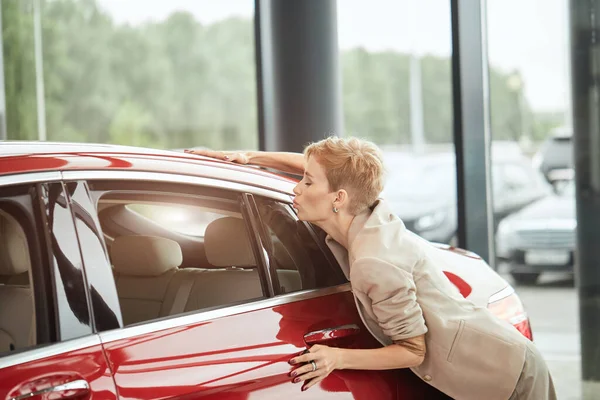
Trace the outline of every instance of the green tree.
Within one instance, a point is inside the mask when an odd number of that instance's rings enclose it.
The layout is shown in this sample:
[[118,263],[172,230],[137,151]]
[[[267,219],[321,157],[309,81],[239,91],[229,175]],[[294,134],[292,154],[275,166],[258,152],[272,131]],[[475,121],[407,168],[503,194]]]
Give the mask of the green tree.
[[34,140],[38,138],[37,130],[35,74],[35,67],[33,45],[33,24],[31,3],[27,1],[15,0],[3,0],[1,4],[2,8],[2,29],[6,110],[6,119],[8,138],[18,140]]
[[[203,146],[220,149],[257,147],[256,77],[254,47],[254,28],[252,19],[230,18],[204,26],[190,13],[177,11],[163,20],[138,25],[118,24],[93,0],[42,0],[43,56],[47,131],[49,140],[108,142],[172,148]],[[380,144],[410,144],[409,55],[393,51],[375,52],[357,48],[341,52],[344,118],[346,133],[369,138]],[[37,120],[31,0],[2,0],[2,9],[8,130],[10,139],[37,139]],[[428,55],[420,58],[425,137],[429,143],[451,142],[453,122],[451,64],[448,58]],[[510,87],[509,81],[513,74],[490,68],[490,77],[492,132],[494,139],[514,139],[520,136],[521,118],[537,138],[544,136],[554,123],[536,123],[528,103],[518,104],[523,92]]]

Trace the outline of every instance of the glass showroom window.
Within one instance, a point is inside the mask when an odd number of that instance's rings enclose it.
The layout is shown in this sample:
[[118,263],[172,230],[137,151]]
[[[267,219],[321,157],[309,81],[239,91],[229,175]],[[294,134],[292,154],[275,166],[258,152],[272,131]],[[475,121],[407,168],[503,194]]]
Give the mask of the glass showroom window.
[[254,43],[254,0],[205,0],[170,2],[162,0],[78,0],[74,1],[8,0],[1,2],[8,133],[10,139],[45,139],[55,141],[81,141],[172,148],[203,146],[220,149],[233,148],[258,148]]
[[430,240],[438,242],[451,242],[455,236],[457,225],[453,130],[453,112],[452,97],[450,3],[442,0],[392,2],[381,0],[367,3],[359,0],[346,0],[338,3],[338,25],[343,94],[344,122],[346,134],[370,139],[383,148],[388,175],[384,195],[409,229]]

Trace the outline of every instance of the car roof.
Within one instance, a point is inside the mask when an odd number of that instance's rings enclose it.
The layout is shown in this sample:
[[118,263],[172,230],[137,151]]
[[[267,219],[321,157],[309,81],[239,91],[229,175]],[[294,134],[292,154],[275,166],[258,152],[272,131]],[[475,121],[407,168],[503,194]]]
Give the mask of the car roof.
[[284,193],[293,194],[292,190],[297,181],[293,178],[251,166],[245,166],[187,153],[175,151],[107,144],[12,141],[2,141],[0,145],[0,176],[37,172],[64,171],[109,171],[122,170],[144,172],[167,173],[207,177],[238,182],[264,188],[269,188]]

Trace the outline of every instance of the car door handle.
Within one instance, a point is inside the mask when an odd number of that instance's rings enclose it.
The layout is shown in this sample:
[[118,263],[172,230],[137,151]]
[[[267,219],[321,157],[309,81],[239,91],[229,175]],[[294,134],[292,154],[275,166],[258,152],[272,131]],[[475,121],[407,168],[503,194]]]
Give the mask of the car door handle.
[[53,399],[68,398],[73,398],[80,397],[89,393],[90,388],[88,382],[82,379],[79,379],[59,385],[23,394],[10,398],[10,400],[19,400],[51,393],[56,395],[51,396]]
[[326,341],[348,337],[357,335],[360,333],[360,329],[358,325],[354,324],[347,324],[349,325],[344,325],[310,332],[304,335],[304,339],[306,344],[310,345]]

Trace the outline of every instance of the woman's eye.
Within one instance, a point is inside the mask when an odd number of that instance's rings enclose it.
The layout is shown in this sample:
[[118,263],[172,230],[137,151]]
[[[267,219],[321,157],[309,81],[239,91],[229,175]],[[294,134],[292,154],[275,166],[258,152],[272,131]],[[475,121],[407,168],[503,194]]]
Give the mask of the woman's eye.
[[307,186],[310,186],[312,184],[309,182],[305,182],[306,187]]

